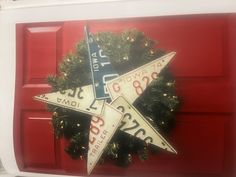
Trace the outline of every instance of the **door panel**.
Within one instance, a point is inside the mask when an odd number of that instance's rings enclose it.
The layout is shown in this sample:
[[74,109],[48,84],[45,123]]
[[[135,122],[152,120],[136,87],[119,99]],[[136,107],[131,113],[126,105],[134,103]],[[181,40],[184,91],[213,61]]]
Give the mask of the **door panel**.
[[170,51],[176,51],[177,55],[170,64],[170,68],[176,79],[177,92],[183,102],[176,118],[176,125],[173,131],[167,137],[178,151],[177,155],[169,154],[161,151],[154,155],[150,155],[149,160],[142,162],[135,156],[131,166],[127,168],[120,168],[109,162],[95,168],[94,174],[127,176],[131,175],[142,176],[150,174],[150,176],[174,174],[226,176],[232,175],[234,158],[234,139],[233,134],[235,126],[234,117],[235,103],[235,72],[234,68],[236,60],[235,50],[236,46],[236,15],[198,15],[142,18],[107,20],[71,21],[60,23],[44,23],[18,24],[16,32],[17,36],[17,71],[14,128],[15,151],[19,167],[24,171],[45,172],[49,173],[86,175],[86,160],[72,160],[65,153],[63,149],[69,143],[65,140],[59,141],[55,139],[50,122],[51,115],[46,110],[45,104],[32,100],[33,95],[45,93],[51,91],[45,79],[48,75],[57,73],[58,63],[69,52],[74,52],[78,41],[84,38],[83,25],[88,24],[92,33],[104,31],[120,32],[126,29],[136,28],[151,38],[159,41],[158,47]]
[[23,117],[22,126],[23,130],[22,132],[23,138],[22,136],[23,142],[22,142],[24,153],[23,151],[24,157],[25,167],[43,167],[47,168],[56,166],[55,149],[55,142],[53,133],[50,131],[51,127],[50,123],[51,119],[51,115],[49,114],[50,113],[37,111],[38,112],[32,111],[24,111],[22,117]]
[[49,74],[54,74],[56,73],[57,59],[57,54],[58,54],[57,50],[59,49],[58,45],[60,45],[58,40],[61,36],[59,35],[60,31],[60,27],[58,26],[54,26],[50,27],[30,27],[25,29],[25,59],[24,63],[26,64],[24,76],[25,84],[35,84],[44,83],[45,81],[45,77]]

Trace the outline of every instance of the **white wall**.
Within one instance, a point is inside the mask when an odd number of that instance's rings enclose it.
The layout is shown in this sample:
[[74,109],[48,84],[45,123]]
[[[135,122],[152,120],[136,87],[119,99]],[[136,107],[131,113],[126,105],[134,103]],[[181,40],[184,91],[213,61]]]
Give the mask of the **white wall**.
[[[4,170],[0,159],[0,175],[3,174],[5,174],[5,170]],[[0,0],[0,1],[1,1],[2,0]]]

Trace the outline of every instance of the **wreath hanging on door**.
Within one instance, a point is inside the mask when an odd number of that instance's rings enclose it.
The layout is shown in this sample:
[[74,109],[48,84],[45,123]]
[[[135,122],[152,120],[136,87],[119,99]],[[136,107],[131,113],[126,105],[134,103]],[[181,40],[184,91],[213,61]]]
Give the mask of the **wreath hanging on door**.
[[[94,37],[96,41],[110,59],[115,70],[121,75],[127,72],[145,64],[159,57],[163,56],[166,52],[157,48],[156,46],[156,42],[147,37],[143,33],[136,30],[128,30],[118,34],[116,34],[109,32],[103,32],[95,34]],[[172,128],[175,122],[175,114],[179,104],[179,100],[175,90],[175,81],[167,65],[161,72],[156,79],[155,78],[142,94],[133,104],[145,117],[148,122],[157,130],[163,134],[167,134]],[[48,110],[52,112],[52,123],[55,135],[58,139],[65,138],[69,140],[69,143],[65,150],[74,160],[78,158],[82,159],[86,158],[88,150],[88,145],[90,121],[89,115],[64,108],[48,104]],[[48,77],[48,82],[52,87],[52,91],[61,91],[82,86],[87,85],[92,83],[87,45],[84,39],[77,44],[76,52],[68,54],[59,65],[59,74]],[[100,160],[100,162],[106,159],[113,159],[118,166],[127,166],[132,160],[132,155],[137,153],[141,160],[148,159],[148,150],[157,150],[157,148],[135,137],[118,130],[106,147]]]

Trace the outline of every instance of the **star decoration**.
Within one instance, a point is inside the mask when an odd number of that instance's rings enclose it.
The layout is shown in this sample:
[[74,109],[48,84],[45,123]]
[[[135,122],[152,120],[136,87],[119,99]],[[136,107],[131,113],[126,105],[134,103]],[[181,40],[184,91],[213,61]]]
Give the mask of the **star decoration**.
[[[85,29],[88,47],[91,70],[93,80],[93,84],[77,88],[39,95],[34,97],[36,100],[46,102],[46,103],[69,109],[87,114],[92,115],[89,138],[89,147],[87,161],[87,171],[89,175],[96,165],[104,150],[104,149],[111,139],[116,131],[119,129],[146,142],[154,145],[171,152],[177,153],[175,149],[169,144],[135,108],[132,104],[143,92],[151,82],[152,80],[156,79],[163,68],[168,64],[175,54],[175,52],[171,52],[144,65],[120,76],[115,72],[111,65],[107,56],[105,56],[101,48],[96,43],[92,35],[87,32],[87,29]],[[106,98],[111,98],[112,102],[110,104],[106,103]],[[102,82],[104,84],[98,84]]]

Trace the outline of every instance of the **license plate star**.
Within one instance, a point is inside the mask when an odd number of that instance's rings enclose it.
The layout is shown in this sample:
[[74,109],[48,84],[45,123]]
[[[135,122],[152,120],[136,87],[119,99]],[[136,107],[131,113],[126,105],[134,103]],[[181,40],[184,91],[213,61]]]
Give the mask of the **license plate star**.
[[[105,148],[117,130],[118,129],[128,134],[136,137],[146,142],[154,145],[173,153],[177,153],[176,151],[160,134],[141,114],[132,104],[143,92],[152,81],[157,78],[162,69],[168,64],[175,55],[175,52],[171,52],[123,75],[119,76],[113,68],[111,63],[101,48],[96,42],[92,35],[88,31],[85,27],[85,32],[88,50],[91,74],[93,84],[81,87],[43,94],[34,97],[36,100],[57,106],[88,114],[92,116],[90,125],[89,138],[89,144],[87,160],[87,172],[90,174],[99,160]],[[106,103],[106,99],[110,99],[113,101],[110,104]]]

